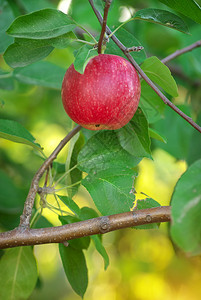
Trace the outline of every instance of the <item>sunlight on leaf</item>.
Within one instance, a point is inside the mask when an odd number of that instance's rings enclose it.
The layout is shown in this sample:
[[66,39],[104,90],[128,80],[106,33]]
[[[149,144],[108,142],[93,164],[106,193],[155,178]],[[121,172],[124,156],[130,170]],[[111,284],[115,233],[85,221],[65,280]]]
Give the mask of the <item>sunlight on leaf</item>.
[[35,142],[35,138],[19,123],[15,121],[9,120],[0,119],[0,137],[14,142],[21,143],[31,146],[41,152],[42,152],[42,149],[40,145],[36,143]]

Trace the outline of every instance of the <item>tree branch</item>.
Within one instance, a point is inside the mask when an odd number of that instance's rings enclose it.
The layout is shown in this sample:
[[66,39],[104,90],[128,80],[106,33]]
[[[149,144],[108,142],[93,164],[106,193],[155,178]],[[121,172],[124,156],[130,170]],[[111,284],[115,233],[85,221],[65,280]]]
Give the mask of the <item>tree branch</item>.
[[105,2],[104,14],[102,24],[102,28],[98,44],[98,53],[101,54],[102,52],[102,47],[104,36],[106,30],[107,18],[109,9],[112,2],[112,0],[107,0],[105,1],[106,3]]
[[[126,47],[121,43],[117,37],[114,34],[110,37],[121,50],[135,68],[141,76],[149,85],[156,93],[162,100],[164,103],[170,107],[184,119],[192,126],[198,131],[201,133],[201,127],[193,121],[190,117],[185,114],[170,101],[158,88],[149,78],[140,67],[133,58],[128,52]],[[89,0],[89,2],[100,24],[102,24],[102,17],[100,13],[95,7],[93,1],[94,0]],[[106,32],[109,36],[112,32],[107,25],[106,28]]]
[[[38,188],[39,182],[44,173],[50,166],[59,153],[70,139],[82,128],[78,125],[63,139],[49,157],[42,165],[34,177],[25,203],[23,214],[20,218],[20,225],[16,229],[6,232],[0,234],[0,249],[12,247],[50,243],[65,243],[65,241],[96,234],[101,234],[119,229],[153,223],[166,222],[170,221],[171,217],[170,211],[170,207],[166,206],[135,211],[102,217],[74,223],[62,226],[48,228],[34,229],[30,229],[30,221],[35,198]],[[122,51],[141,76],[151,87],[163,101],[201,133],[201,127],[195,123],[181,111],[168,99],[162,93],[147,76],[135,61],[129,53],[128,49],[117,39],[115,35],[111,35],[112,39]],[[106,1],[104,13],[104,19],[94,5],[92,0],[89,1],[102,27],[101,35],[98,44],[98,52],[101,53],[101,49],[105,32],[109,35],[113,32],[106,26],[108,11],[112,0]],[[187,47],[177,51],[162,60],[163,64],[197,47],[201,47],[201,40]]]
[[116,230],[125,228],[147,224],[165,222],[169,222],[171,217],[170,218],[170,214],[171,206],[163,206],[159,207],[123,213],[107,216],[100,217],[79,222],[77,222],[61,226],[55,227],[36,229],[27,229],[19,231],[18,228],[8,232],[0,233],[0,249],[10,248],[12,247],[34,245],[52,243],[63,243],[66,241],[86,236],[97,234],[102,234]]
[[171,60],[172,60],[181,55],[188,52],[193,50],[194,49],[198,47],[201,47],[201,40],[198,41],[182,49],[178,50],[161,60],[161,62],[165,64]]
[[45,161],[41,166],[33,178],[29,192],[27,198],[25,202],[23,213],[20,218],[20,224],[18,228],[18,230],[23,230],[29,228],[32,211],[36,194],[38,190],[38,185],[41,178],[44,173],[49,167],[53,161],[54,160],[55,160],[58,154],[63,148],[70,139],[78,132],[79,132],[82,127],[79,125],[77,125],[59,144],[56,148],[52,153]]

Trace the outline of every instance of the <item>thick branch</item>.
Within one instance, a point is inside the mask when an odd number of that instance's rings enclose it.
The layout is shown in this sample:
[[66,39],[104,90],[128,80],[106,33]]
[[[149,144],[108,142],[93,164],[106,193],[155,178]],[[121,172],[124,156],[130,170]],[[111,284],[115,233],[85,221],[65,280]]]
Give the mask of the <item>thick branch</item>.
[[[201,127],[193,121],[190,117],[185,114],[170,101],[158,88],[149,78],[140,67],[133,58],[128,52],[126,47],[119,41],[117,37],[113,34],[111,37],[112,39],[121,50],[138,72],[141,76],[150,86],[162,100],[162,101],[170,107],[184,119],[190,124],[197,130],[201,133]],[[93,0],[89,0],[89,2],[101,25],[102,23],[102,17],[99,11],[96,9],[94,5]],[[106,32],[109,36],[112,32],[107,25],[106,28]]]
[[112,0],[106,0],[104,11],[104,14],[102,24],[102,28],[98,44],[98,53],[101,54],[102,52],[102,45],[104,37],[105,32],[106,30],[107,18],[109,9],[112,2]]
[[27,198],[25,202],[23,213],[20,218],[20,224],[18,228],[18,230],[22,230],[26,228],[29,228],[32,211],[36,194],[38,190],[38,185],[41,178],[44,173],[56,158],[58,154],[66,144],[82,127],[79,125],[77,125],[59,144],[56,148],[52,153],[45,161],[41,166],[33,178],[29,192]]
[[170,206],[164,206],[160,207],[128,212],[107,216],[100,217],[70,224],[62,226],[48,228],[34,229],[27,229],[19,231],[18,229],[6,232],[0,234],[0,249],[2,249],[20,246],[33,245],[52,243],[62,243],[66,241],[86,236],[97,234],[103,234],[112,231],[125,228],[147,224],[165,222],[170,222]]

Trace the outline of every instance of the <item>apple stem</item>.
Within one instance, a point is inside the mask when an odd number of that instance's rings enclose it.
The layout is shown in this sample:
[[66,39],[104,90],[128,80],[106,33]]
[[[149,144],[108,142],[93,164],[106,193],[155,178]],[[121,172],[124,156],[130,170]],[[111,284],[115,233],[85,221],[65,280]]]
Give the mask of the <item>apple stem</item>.
[[106,28],[108,13],[109,9],[112,2],[112,0],[106,0],[105,3],[104,14],[102,24],[102,28],[98,44],[98,53],[100,54],[104,53],[102,51],[102,45],[103,43],[106,30]]

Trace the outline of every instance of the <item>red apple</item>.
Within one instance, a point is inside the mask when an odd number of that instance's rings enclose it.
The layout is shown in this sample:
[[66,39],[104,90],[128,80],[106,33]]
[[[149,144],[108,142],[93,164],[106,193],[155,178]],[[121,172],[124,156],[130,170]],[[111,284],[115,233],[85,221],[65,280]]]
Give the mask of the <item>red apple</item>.
[[64,77],[62,87],[62,99],[64,108],[71,119],[78,124],[85,128],[93,130],[98,130],[107,129],[112,130],[120,128],[127,124],[131,119],[136,111],[139,103],[141,88],[139,77],[135,69],[130,62],[123,58],[115,55],[100,54],[89,61],[83,74],[78,73],[72,64],[68,69]]

